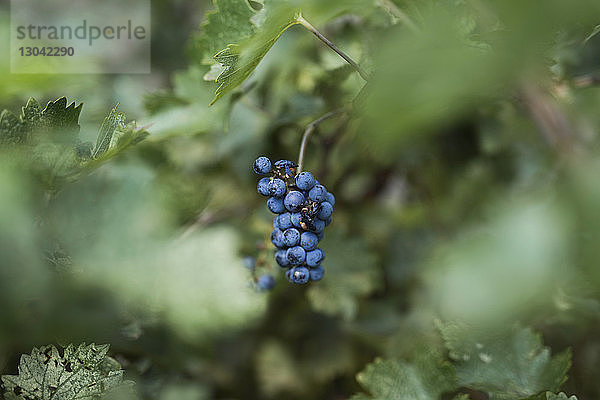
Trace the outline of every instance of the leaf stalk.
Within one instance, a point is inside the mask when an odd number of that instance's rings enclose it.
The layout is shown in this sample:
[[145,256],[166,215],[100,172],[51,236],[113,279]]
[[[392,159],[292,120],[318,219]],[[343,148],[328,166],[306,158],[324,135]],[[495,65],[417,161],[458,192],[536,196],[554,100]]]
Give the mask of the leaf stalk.
[[334,44],[322,34],[313,26],[300,14],[297,18],[297,22],[311,32],[320,40],[333,50],[352,66],[365,81],[369,80],[368,74],[354,61],[345,53]]

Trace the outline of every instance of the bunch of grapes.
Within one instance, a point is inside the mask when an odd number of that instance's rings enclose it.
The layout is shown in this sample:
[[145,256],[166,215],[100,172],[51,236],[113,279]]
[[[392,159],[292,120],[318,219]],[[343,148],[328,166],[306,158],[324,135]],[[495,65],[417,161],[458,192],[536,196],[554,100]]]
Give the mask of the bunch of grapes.
[[260,175],[270,175],[259,180],[257,190],[262,195],[268,197],[267,206],[270,211],[277,214],[273,223],[274,229],[271,234],[271,241],[277,249],[275,259],[279,266],[286,269],[285,276],[289,282],[297,284],[305,284],[311,281],[318,281],[322,279],[324,270],[321,264],[325,256],[324,251],[317,247],[319,242],[323,237],[324,228],[331,223],[335,197],[308,172],[301,172],[296,174],[297,165],[291,161],[281,159],[273,164],[267,157],[261,156],[255,160],[253,166],[254,172]]

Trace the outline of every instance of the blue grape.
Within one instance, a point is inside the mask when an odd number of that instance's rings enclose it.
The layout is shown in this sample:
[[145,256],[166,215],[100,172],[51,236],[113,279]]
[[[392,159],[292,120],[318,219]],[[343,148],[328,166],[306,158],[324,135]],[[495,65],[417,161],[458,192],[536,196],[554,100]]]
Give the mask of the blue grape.
[[293,228],[288,228],[290,229],[286,229],[283,233],[283,241],[285,246],[290,247],[297,246],[300,241],[300,233],[297,229]]
[[319,239],[317,235],[311,232],[303,232],[301,235],[300,242],[300,246],[304,248],[306,251],[310,251],[316,249],[317,245],[318,245]]
[[335,204],[335,196],[330,192],[328,192],[326,196],[325,202],[326,201],[330,203],[333,207]]
[[290,270],[290,279],[293,283],[300,284],[306,284],[310,279],[310,274],[309,269],[303,266],[298,266],[300,267],[295,267]]
[[279,248],[283,248],[284,246],[283,237],[283,233],[282,231],[278,229],[274,229],[271,233],[270,237],[271,241],[275,247]]
[[327,192],[327,191],[324,186],[317,184],[310,190],[308,195],[310,199],[317,202],[321,202],[325,200]]
[[253,270],[254,269],[256,264],[256,259],[253,257],[249,256],[242,258],[242,261],[245,267],[251,270]]
[[277,216],[275,219],[279,228],[280,229],[284,230],[292,227],[293,226],[290,213],[286,212]]
[[332,217],[331,216],[325,220],[325,226],[326,226],[330,225],[332,221]]
[[305,201],[305,197],[301,192],[297,191],[291,191],[285,196],[284,202],[285,208],[291,212],[295,212],[299,211],[302,207]]
[[294,246],[296,247],[289,248],[286,253],[286,256],[291,265],[299,265],[303,263],[304,263],[306,256],[306,251],[300,246]]
[[270,211],[277,214],[281,214],[285,212],[285,208],[284,203],[282,198],[280,198],[270,197],[267,201],[267,206]]
[[253,164],[253,169],[255,173],[261,175],[265,175],[269,173],[271,169],[271,162],[267,157],[261,156],[256,159]]
[[325,223],[323,220],[319,219],[315,219],[312,221],[312,225],[309,227],[311,228],[310,230],[316,233],[322,232],[323,231],[325,227]]
[[270,179],[266,177],[260,179],[257,186],[258,193],[264,196],[268,196],[270,195],[269,186]]
[[296,185],[300,190],[309,190],[314,186],[316,181],[312,174],[309,172],[302,172],[297,175],[295,179]]
[[331,203],[325,201],[321,203],[319,211],[317,214],[317,217],[322,220],[325,220],[331,216],[333,211],[333,207]]
[[324,232],[323,231],[316,233],[316,234],[319,241],[323,239],[324,235]]
[[278,250],[275,255],[275,259],[279,266],[283,268],[290,266],[290,264],[287,258],[286,251],[287,250]]
[[285,182],[280,179],[276,178],[269,181],[268,186],[268,190],[270,195],[274,197],[282,197],[286,192],[287,188]]
[[321,249],[317,248],[317,249],[307,252],[305,257],[306,259],[306,264],[311,267],[318,267],[324,258],[324,253]]
[[293,268],[289,268],[291,269],[286,270],[285,275],[286,279],[291,283],[295,283],[292,280],[292,274]]
[[292,213],[291,216],[291,221],[293,226],[297,228],[301,228],[302,216],[300,213]]
[[297,167],[297,164],[291,161],[287,160],[277,160],[274,165],[277,167],[281,168],[284,167],[290,167],[294,168]]
[[318,267],[310,269],[310,277],[311,281],[317,281],[321,280],[324,274],[324,270],[322,266],[318,266]]
[[257,287],[262,290],[270,290],[274,288],[276,282],[274,277],[270,275],[266,274],[260,276],[257,280]]

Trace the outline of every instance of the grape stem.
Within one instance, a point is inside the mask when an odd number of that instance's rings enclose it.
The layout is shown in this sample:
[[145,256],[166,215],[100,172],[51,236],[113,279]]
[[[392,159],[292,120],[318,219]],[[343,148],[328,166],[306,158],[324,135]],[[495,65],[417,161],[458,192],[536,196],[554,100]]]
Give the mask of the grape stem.
[[305,152],[307,145],[308,140],[313,132],[317,127],[321,123],[326,120],[346,112],[346,108],[344,107],[329,112],[307,125],[304,132],[301,143],[298,160],[298,164],[297,173],[302,172],[303,165]]
[[345,53],[341,50],[321,33],[305,19],[300,14],[297,18],[297,22],[303,26],[312,33],[320,40],[333,50],[352,66],[365,81],[369,80],[368,74],[354,61]]

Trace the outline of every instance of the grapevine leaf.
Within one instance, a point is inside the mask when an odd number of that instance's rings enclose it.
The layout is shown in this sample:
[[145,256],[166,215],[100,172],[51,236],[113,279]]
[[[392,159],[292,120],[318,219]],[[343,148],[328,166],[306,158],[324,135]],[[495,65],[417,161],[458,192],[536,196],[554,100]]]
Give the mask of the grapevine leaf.
[[21,118],[25,126],[33,126],[42,116],[42,111],[40,106],[38,102],[33,98],[29,98],[28,102],[22,109],[22,114]]
[[38,135],[35,139],[40,140],[49,139],[54,142],[61,143],[66,143],[75,141],[80,129],[78,122],[79,115],[81,111],[82,104],[76,106],[74,102],[68,105],[66,97],[62,97],[54,101],[49,102],[43,112],[35,99],[30,98],[27,103],[22,109],[20,117],[5,109],[0,116],[0,143],[9,144],[21,144],[26,142],[31,139],[34,132]]
[[122,120],[120,120],[119,125],[109,134],[110,140],[105,150],[98,153],[93,153],[93,158],[83,163],[83,167],[88,168],[95,167],[115,156],[130,146],[137,144],[150,134],[143,128],[138,127],[134,121],[127,124],[124,123],[124,115]]
[[525,400],[578,400],[576,396],[575,395],[568,397],[567,396],[564,392],[557,394],[550,392],[544,392],[546,393],[541,393],[535,396],[531,397]]
[[125,127],[125,115],[122,113],[117,111],[118,103],[110,112],[108,116],[104,120],[100,128],[95,146],[93,150],[93,157],[97,158],[108,150],[114,135],[117,130],[123,130]]
[[214,99],[212,100],[211,105],[245,81],[246,79],[254,70],[285,30],[298,23],[299,9],[282,3],[269,9],[264,22],[261,27],[254,35],[238,44],[230,44],[214,56],[215,60],[223,65],[223,70],[216,80],[218,86],[216,90]]
[[357,380],[364,389],[371,393],[372,397],[361,394],[354,395],[351,400],[434,400],[439,399],[441,394],[452,390],[456,388],[454,372],[451,365],[444,360],[440,354],[432,350],[420,350],[412,363],[396,360],[386,360],[376,359],[374,363],[370,364],[361,372],[357,376]]
[[358,298],[371,292],[377,288],[380,280],[379,270],[377,270],[375,256],[369,251],[364,242],[357,239],[349,239],[334,234],[326,238],[322,246],[327,256],[323,264],[327,278],[322,280],[318,285],[313,285],[309,288],[308,297],[314,309],[330,315],[340,315],[348,320],[355,317],[358,306]]
[[[371,12],[373,8],[372,4],[353,0],[346,0],[333,2],[272,0],[261,2],[253,2],[249,5],[245,0],[240,7],[240,1],[220,0],[216,3],[216,11],[208,14],[202,33],[196,41],[195,47],[199,49],[199,58],[201,63],[207,63],[206,56],[208,51],[219,50],[213,58],[222,66],[212,69],[204,78],[211,81],[219,71],[216,81],[218,85],[211,105],[245,81],[282,34],[290,27],[299,23],[300,7],[321,22],[346,12],[358,12],[362,14]],[[260,10],[257,14],[251,10]]]
[[131,386],[132,382],[123,380],[123,371],[117,361],[107,356],[109,346],[92,344],[88,345],[84,344],[77,346],[69,345],[61,355],[56,347],[52,345],[34,348],[30,354],[21,356],[17,375],[6,375],[2,376],[5,398],[11,400],[34,400],[38,399],[67,400],[98,398],[127,386]]
[[487,392],[492,400],[526,398],[546,390],[556,391],[566,379],[566,374],[570,366],[570,354],[568,350],[551,357],[549,348],[543,347],[540,337],[529,328],[515,328],[507,334],[480,334],[457,324],[443,324],[440,328],[450,353],[450,357],[455,360],[457,378],[460,384],[467,387]]
[[138,129],[134,122],[126,123],[125,115],[114,108],[105,119],[100,128],[96,145],[81,142],[79,136],[80,129],[79,120],[82,104],[68,103],[65,96],[48,103],[43,111],[35,99],[30,98],[19,116],[5,109],[0,115],[0,145],[10,146],[19,145],[25,151],[23,161],[30,164],[43,180],[52,186],[56,185],[56,178],[75,176],[82,171],[96,166],[143,139],[148,133],[143,129]]
[[0,144],[16,144],[21,143],[25,141],[24,131],[22,122],[19,119],[15,114],[7,110],[3,110],[0,116]]
[[[82,107],[82,103],[76,106],[74,102],[68,104],[66,97],[62,97],[54,101],[49,102],[39,117],[31,121],[35,121],[32,125],[36,126],[38,129],[47,130],[51,133],[55,133],[63,136],[58,139],[62,142],[72,142],[76,140],[80,130],[80,127],[78,122]],[[23,116],[29,116],[32,112],[35,113],[35,103],[24,108]]]
[[246,0],[214,0],[215,9],[207,14],[204,22],[201,28],[201,34],[196,37],[194,41],[193,48],[199,51],[197,55],[201,63],[205,64],[211,62],[214,55],[221,50],[230,44],[237,43],[252,35],[255,31],[255,27],[250,21],[254,13]]

